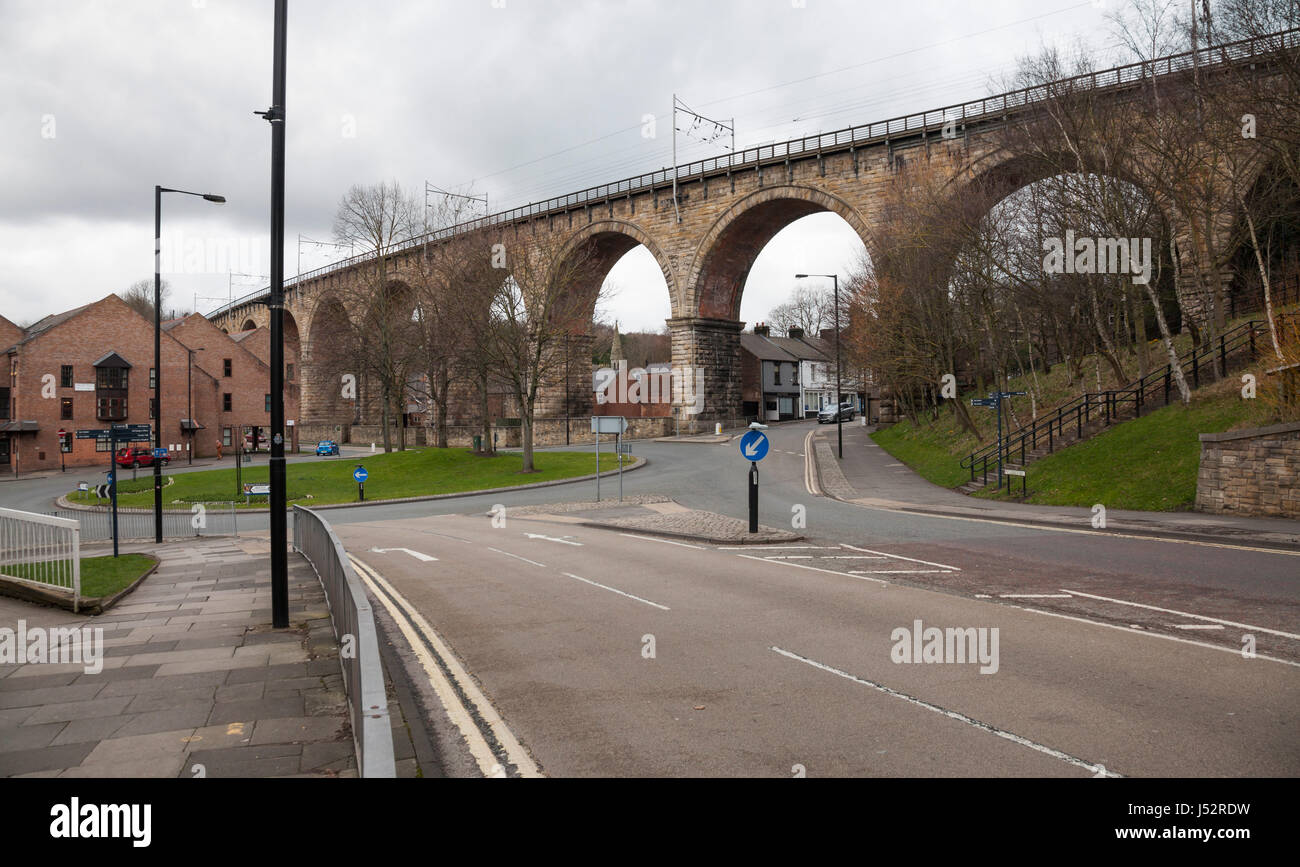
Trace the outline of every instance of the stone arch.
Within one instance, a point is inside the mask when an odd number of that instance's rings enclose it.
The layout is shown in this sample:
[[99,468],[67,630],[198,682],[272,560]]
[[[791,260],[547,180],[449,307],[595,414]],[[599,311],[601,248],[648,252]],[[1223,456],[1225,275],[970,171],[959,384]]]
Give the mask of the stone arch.
[[239,330],[242,332],[255,330],[258,326],[256,322],[251,318],[245,320],[245,321]]
[[[355,418],[358,404],[356,400],[344,399],[341,379],[347,359],[338,357],[329,348],[346,348],[351,327],[347,310],[338,296],[331,293],[319,297],[312,308],[305,338],[300,340],[301,372],[298,376],[300,380],[301,413],[310,423],[348,424]],[[356,387],[360,388],[360,382],[353,382]]]
[[565,262],[581,252],[590,257],[583,269],[584,273],[578,285],[574,287],[581,297],[590,298],[593,314],[597,295],[611,269],[629,252],[639,245],[647,248],[661,269],[667,286],[674,315],[681,309],[681,298],[672,262],[663,252],[659,244],[638,225],[626,221],[611,219],[589,223],[570,237],[557,258],[557,268],[563,268]]
[[739,315],[741,297],[746,279],[757,257],[777,233],[800,218],[822,212],[832,212],[843,218],[857,233],[870,252],[872,248],[870,227],[855,208],[839,197],[818,189],[800,186],[778,186],[762,189],[743,198],[719,217],[700,241],[686,283],[687,288],[681,309],[685,314],[719,320],[736,320]]

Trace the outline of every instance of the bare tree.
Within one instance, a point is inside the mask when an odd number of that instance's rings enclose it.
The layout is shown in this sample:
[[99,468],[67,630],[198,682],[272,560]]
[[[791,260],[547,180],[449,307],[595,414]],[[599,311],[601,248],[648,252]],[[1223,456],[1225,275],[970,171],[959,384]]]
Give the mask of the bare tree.
[[784,336],[793,328],[802,329],[805,334],[814,337],[819,336],[822,330],[833,326],[834,318],[834,295],[830,288],[800,286],[795,289],[790,300],[771,309],[767,317],[767,323],[778,333]]
[[[122,300],[137,313],[151,321],[154,316],[154,294],[155,288],[153,279],[149,278],[136,281],[124,291],[117,293]],[[161,299],[164,311],[172,289],[164,279],[161,283]]]

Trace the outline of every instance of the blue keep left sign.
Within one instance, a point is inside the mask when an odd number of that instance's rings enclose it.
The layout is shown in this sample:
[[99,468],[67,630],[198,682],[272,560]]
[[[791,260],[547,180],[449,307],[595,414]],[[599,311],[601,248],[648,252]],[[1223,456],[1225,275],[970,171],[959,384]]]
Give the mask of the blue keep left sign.
[[768,453],[770,446],[770,441],[761,431],[751,430],[742,437],[740,444],[742,455],[748,460],[756,462],[764,459]]
[[353,474],[355,480],[359,483],[364,483],[368,478],[368,473],[364,467],[358,466]]

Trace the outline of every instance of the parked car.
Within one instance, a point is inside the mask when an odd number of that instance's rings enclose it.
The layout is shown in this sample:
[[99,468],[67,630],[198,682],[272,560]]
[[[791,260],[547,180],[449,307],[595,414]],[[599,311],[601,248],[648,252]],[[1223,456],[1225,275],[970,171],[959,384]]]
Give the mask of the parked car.
[[245,450],[264,449],[269,447],[268,439],[264,433],[258,433],[256,444],[254,442],[254,436],[251,432],[244,435]]
[[[131,468],[148,467],[154,464],[153,450],[147,447],[129,447],[119,450],[116,458],[117,466]],[[169,454],[159,459],[164,466],[169,464],[170,458]]]
[[818,414],[818,420],[819,424],[828,423],[834,423],[837,421],[851,421],[856,418],[857,412],[856,405],[850,402],[842,403],[838,408],[838,414],[836,406],[830,405],[823,408]]
[[325,440],[319,442],[316,448],[316,455],[321,456],[340,456],[340,451],[339,446],[337,442],[329,440]]

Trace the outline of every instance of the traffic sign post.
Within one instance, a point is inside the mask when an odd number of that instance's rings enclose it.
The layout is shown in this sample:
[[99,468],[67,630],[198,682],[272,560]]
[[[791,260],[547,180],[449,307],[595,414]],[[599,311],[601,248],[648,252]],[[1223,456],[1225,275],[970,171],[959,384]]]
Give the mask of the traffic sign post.
[[[600,502],[601,498],[600,487],[600,436],[603,432],[616,435],[617,445],[621,446],[621,436],[627,429],[627,421],[625,417],[611,416],[592,416],[591,421],[591,430],[595,437],[596,457],[596,501]],[[622,502],[622,466],[621,457],[616,447],[616,456],[619,461],[619,481],[620,493],[619,498]]]
[[368,473],[363,465],[358,465],[354,471],[353,476],[358,485],[358,492],[359,502],[364,502],[364,484],[368,477]]
[[[996,409],[997,413],[998,468],[997,472],[998,490],[1001,491],[1005,473],[1003,463],[1003,442],[1002,405],[1003,401],[1012,397],[1026,396],[1028,392],[1004,392],[990,393],[987,398],[971,400],[971,405],[979,407],[991,407]],[[1008,482],[1008,492],[1010,492],[1010,486]]]
[[753,428],[741,438],[740,445],[742,456],[751,462],[748,491],[749,505],[749,533],[754,534],[759,533],[758,515],[759,493],[759,479],[758,462],[766,457],[770,449],[770,442],[760,429]]

